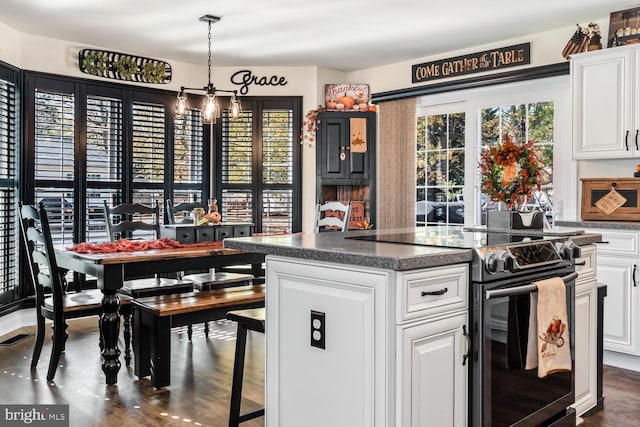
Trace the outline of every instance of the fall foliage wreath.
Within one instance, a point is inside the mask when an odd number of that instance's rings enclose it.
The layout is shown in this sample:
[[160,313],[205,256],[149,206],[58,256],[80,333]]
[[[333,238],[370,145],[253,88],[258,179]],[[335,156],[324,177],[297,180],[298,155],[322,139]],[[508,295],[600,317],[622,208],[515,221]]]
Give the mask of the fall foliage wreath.
[[490,147],[487,152],[481,153],[480,167],[481,171],[481,190],[494,201],[504,203],[508,209],[514,208],[526,198],[530,198],[534,189],[540,189],[541,167],[537,151],[533,141],[520,144],[514,143],[509,135],[505,134],[502,143],[494,147]]

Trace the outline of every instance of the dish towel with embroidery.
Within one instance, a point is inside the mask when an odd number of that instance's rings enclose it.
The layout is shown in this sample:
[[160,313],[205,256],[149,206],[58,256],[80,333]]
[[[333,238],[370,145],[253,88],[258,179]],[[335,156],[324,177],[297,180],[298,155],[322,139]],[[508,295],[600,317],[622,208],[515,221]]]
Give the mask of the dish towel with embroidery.
[[566,289],[564,281],[557,277],[536,282],[538,290],[537,296],[532,292],[531,297],[531,304],[527,356],[525,368],[530,369],[538,367],[538,377],[543,378],[552,373],[571,370],[572,366],[568,320],[566,305]]

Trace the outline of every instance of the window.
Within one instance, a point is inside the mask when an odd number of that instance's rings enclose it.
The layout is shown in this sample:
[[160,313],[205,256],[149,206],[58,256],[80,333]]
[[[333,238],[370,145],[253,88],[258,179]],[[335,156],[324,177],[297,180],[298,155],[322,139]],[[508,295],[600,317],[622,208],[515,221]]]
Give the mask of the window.
[[0,237],[0,303],[6,303],[17,299],[18,285],[17,281],[16,266],[18,231],[16,220],[17,195],[16,180],[16,154],[18,137],[16,125],[18,121],[16,107],[18,73],[0,66]]
[[446,113],[442,114],[430,114],[417,118],[417,186],[416,223],[420,226],[430,223],[437,223],[460,224],[464,223],[464,211],[463,192],[465,180],[465,113]]
[[300,163],[299,130],[300,104],[299,99],[283,100],[253,100],[243,99],[243,113],[237,120],[230,120],[227,116],[223,116],[220,134],[220,166],[218,167],[221,185],[219,192],[223,220],[233,221],[254,222],[257,232],[272,233],[297,231],[301,228],[300,215]]
[[36,73],[27,73],[28,104],[26,144],[27,156],[33,156],[34,162],[33,170],[25,168],[23,179],[27,191],[23,199],[28,202],[44,201],[50,215],[54,243],[67,245],[82,241],[100,242],[108,240],[104,218],[104,201],[111,205],[127,202],[136,202],[150,205],[157,202],[163,207],[166,198],[204,200],[209,197],[208,175],[203,172],[209,169],[209,149],[205,147],[202,124],[197,110],[193,110],[189,118],[173,120],[174,93],[84,81],[61,77],[54,78]]
[[419,101],[416,124],[417,128],[416,155],[417,180],[416,185],[416,225],[443,224],[486,224],[486,212],[500,208],[487,196],[480,193],[479,154],[488,147],[497,144],[506,133],[516,142],[534,141],[539,150],[540,160],[544,167],[540,191],[536,191],[533,199],[527,201],[526,209],[539,209],[544,212],[547,221],[550,226],[553,220],[553,202],[569,194],[559,194],[554,189],[554,181],[566,182],[569,177],[568,171],[554,170],[554,157],[570,157],[570,144],[559,146],[554,142],[568,134],[564,124],[559,124],[557,111],[565,111],[568,93],[568,79],[564,76],[467,91],[423,97]]

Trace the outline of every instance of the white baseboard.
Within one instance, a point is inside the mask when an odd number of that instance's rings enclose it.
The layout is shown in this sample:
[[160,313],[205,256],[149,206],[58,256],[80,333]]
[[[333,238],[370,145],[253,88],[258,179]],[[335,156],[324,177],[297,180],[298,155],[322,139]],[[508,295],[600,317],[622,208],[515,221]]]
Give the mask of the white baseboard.
[[603,364],[625,369],[640,372],[640,356],[636,356],[618,352],[610,351],[605,350],[603,354]]
[[22,327],[35,325],[36,319],[35,308],[30,308],[26,309],[21,309],[4,316],[0,317],[0,336],[6,335]]

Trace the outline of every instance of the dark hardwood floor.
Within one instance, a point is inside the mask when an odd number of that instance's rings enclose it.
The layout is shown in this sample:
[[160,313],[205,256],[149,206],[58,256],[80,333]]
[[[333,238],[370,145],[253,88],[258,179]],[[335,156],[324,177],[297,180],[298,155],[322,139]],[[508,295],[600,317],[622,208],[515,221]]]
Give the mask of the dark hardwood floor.
[[[33,335],[11,345],[0,345],[0,403],[31,404],[69,404],[71,427],[100,426],[165,426],[194,426],[227,427],[235,342],[236,324],[228,321],[210,322],[212,330],[207,341],[204,336],[202,325],[194,325],[193,342],[188,342],[186,331],[177,330],[172,333],[171,385],[165,389],[153,390],[147,377],[140,380],[133,374],[133,362],[131,368],[121,367],[117,386],[106,386],[99,353],[97,317],[69,321],[69,338],[53,383],[46,383],[46,375],[51,347],[50,335],[45,338],[45,344],[37,369],[33,372],[29,369],[33,346]],[[264,404],[264,334],[249,332],[243,394],[243,411],[258,408]],[[264,426],[264,417],[242,423],[243,427]],[[35,327],[20,328],[16,333],[35,333]],[[14,333],[0,338],[1,342]],[[123,348],[122,336],[118,347]]]
[[[235,339],[235,324],[227,321],[212,322],[209,340],[205,339],[201,325],[194,325],[194,337],[191,343],[186,339],[186,331],[175,330],[172,336],[172,371],[171,386],[157,391],[150,386],[148,377],[139,381],[133,374],[133,369],[123,367],[120,372],[117,386],[105,386],[100,364],[97,334],[97,318],[70,320],[67,351],[63,356],[54,382],[48,384],[45,379],[50,350],[50,339],[46,340],[38,368],[32,372],[29,368],[34,335],[10,345],[0,345],[0,403],[30,404],[34,403],[53,404],[69,404],[71,427],[100,426],[161,426],[165,427],[188,426],[226,427],[228,423],[228,412]],[[640,406],[637,401],[640,391],[640,373],[605,366],[604,384],[604,410],[584,419],[582,426],[623,427],[640,427]],[[243,410],[254,409],[264,404],[264,335],[250,332],[243,396]],[[265,426],[263,417],[242,424],[243,427]],[[34,328],[27,327],[0,338],[0,342],[16,333],[34,334]]]

